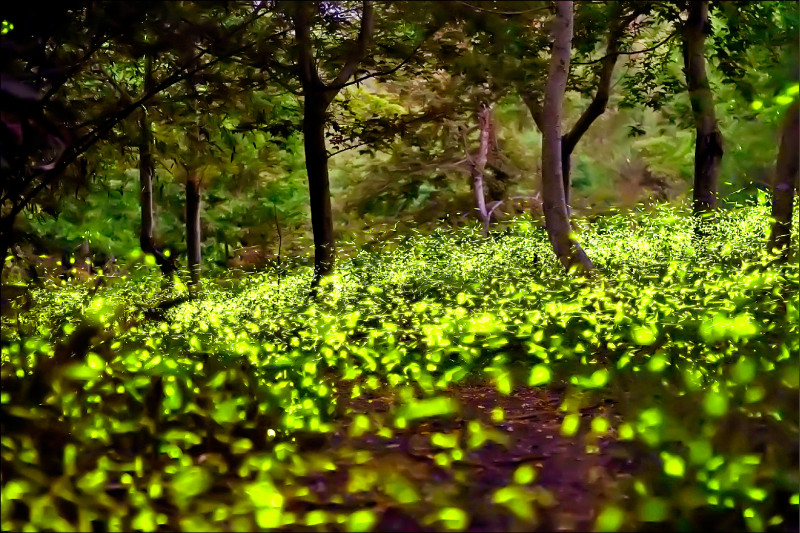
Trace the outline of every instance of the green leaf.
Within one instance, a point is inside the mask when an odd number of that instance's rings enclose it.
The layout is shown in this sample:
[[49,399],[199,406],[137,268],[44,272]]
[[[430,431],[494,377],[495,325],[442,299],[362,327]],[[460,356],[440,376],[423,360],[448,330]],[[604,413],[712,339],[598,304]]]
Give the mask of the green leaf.
[[529,386],[538,386],[547,384],[552,380],[551,372],[549,367],[543,364],[536,364],[531,370],[530,376],[528,382]]
[[596,520],[595,525],[595,531],[604,532],[610,532],[617,531],[624,525],[625,515],[624,511],[614,506],[607,506],[601,511]]
[[660,453],[663,461],[664,472],[668,475],[675,477],[683,477],[685,473],[685,466],[684,461],[681,457],[664,452]]
[[562,423],[561,430],[561,434],[565,436],[574,436],[577,432],[579,428],[580,424],[580,415],[572,413],[566,416],[565,417]]
[[354,532],[366,532],[371,530],[377,521],[377,517],[375,512],[369,509],[362,509],[351,514],[347,521],[347,530]]
[[451,531],[462,531],[466,530],[469,521],[469,517],[467,513],[461,509],[454,507],[448,507],[441,510],[438,517],[444,528],[445,529]]
[[435,397],[411,402],[398,409],[397,416],[407,420],[412,420],[431,417],[452,415],[457,413],[459,408],[458,403],[455,399],[447,397]]
[[729,401],[727,395],[723,393],[710,391],[705,396],[703,404],[705,412],[712,416],[717,417],[723,416],[728,410]]
[[531,483],[535,480],[536,476],[536,470],[532,466],[528,465],[522,465],[515,470],[513,477],[514,483],[522,485],[526,485]]
[[638,326],[633,328],[631,333],[633,339],[636,344],[643,345],[649,345],[653,344],[656,340],[656,335],[650,328],[642,326]]
[[199,466],[189,466],[179,471],[173,478],[170,487],[176,497],[182,500],[189,500],[200,494],[204,493],[211,486],[212,480],[211,473],[204,468]]

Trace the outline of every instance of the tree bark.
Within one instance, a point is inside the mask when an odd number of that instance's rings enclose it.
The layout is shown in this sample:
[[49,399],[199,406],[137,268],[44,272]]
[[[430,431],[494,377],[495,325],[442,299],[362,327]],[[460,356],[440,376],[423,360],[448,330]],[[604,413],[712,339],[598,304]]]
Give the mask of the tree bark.
[[543,128],[542,153],[542,172],[543,206],[545,218],[545,226],[556,256],[566,268],[576,267],[586,270],[591,270],[595,267],[573,238],[565,198],[562,163],[561,132],[562,107],[570,62],[573,12],[573,1],[556,2],[556,14],[552,29],[553,43],[541,119]]
[[800,140],[798,133],[798,103],[796,99],[788,111],[788,115],[783,126],[773,185],[773,200],[771,216],[774,220],[768,250],[778,252],[782,261],[788,261],[794,199],[798,177],[798,144]]
[[[140,236],[140,246],[143,252],[154,256],[163,274],[168,277],[177,270],[174,258],[166,256],[159,247],[155,245],[154,232],[155,222],[153,204],[153,190],[152,186],[154,174],[154,166],[152,158],[152,139],[145,105],[143,104],[140,110],[139,164],[140,184],[141,221]],[[152,90],[152,58],[148,55],[145,60],[145,71],[144,88],[146,93]]]
[[310,201],[312,229],[314,240],[314,284],[333,271],[335,260],[335,244],[328,169],[328,157],[326,148],[324,131],[326,110],[328,105],[323,96],[311,93],[306,95],[304,107],[303,132]]
[[315,251],[313,288],[317,286],[321,278],[331,273],[335,265],[335,245],[328,170],[324,131],[327,119],[327,109],[344,84],[354,73],[365,54],[374,30],[374,12],[372,2],[364,1],[359,34],[353,50],[348,56],[344,65],[332,82],[326,84],[320,76],[315,64],[310,27],[316,2],[297,2],[292,11],[298,57],[297,70],[303,90],[304,104],[303,133],[310,198],[311,217]]
[[488,237],[488,233],[491,215],[486,205],[484,187],[484,179],[486,164],[487,164],[491,133],[490,128],[490,117],[491,109],[487,105],[482,103],[478,116],[479,120],[479,149],[475,159],[470,159],[471,165],[471,171],[473,183],[473,191],[476,199],[476,203],[483,226],[482,233],[484,237]]
[[201,241],[200,218],[200,194],[201,186],[199,178],[195,175],[187,175],[186,188],[186,223],[187,257],[188,267],[190,271],[190,284],[196,288],[200,286],[201,272]]
[[693,211],[696,217],[714,211],[717,204],[718,180],[723,152],[723,139],[717,123],[713,99],[707,76],[704,52],[706,34],[709,30],[708,15],[708,0],[689,2],[688,18],[683,27],[685,75],[696,129],[693,202]]

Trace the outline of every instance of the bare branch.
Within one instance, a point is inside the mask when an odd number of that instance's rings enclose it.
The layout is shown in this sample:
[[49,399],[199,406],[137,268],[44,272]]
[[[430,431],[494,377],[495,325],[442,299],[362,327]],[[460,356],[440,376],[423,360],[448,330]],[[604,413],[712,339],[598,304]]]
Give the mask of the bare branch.
[[571,153],[579,140],[583,136],[594,121],[605,112],[606,106],[610,96],[611,80],[619,55],[617,54],[619,42],[623,35],[627,26],[637,17],[635,12],[618,19],[609,31],[606,45],[607,54],[603,59],[597,82],[597,89],[591,102],[581,115],[571,130],[562,139],[562,152]]
[[491,207],[491,208],[488,209],[488,217],[491,217],[493,213],[503,202],[502,200],[498,200],[490,203]]
[[458,3],[465,5],[477,11],[500,15],[506,15],[510,16],[519,15],[540,11],[549,10],[549,6],[542,7],[538,8],[534,8],[526,10],[514,11],[497,11],[476,6],[464,1],[458,0]]
[[357,148],[365,145],[370,144],[371,141],[364,141],[357,144],[350,146],[344,148],[332,153],[328,153],[328,158],[330,158],[338,154]]

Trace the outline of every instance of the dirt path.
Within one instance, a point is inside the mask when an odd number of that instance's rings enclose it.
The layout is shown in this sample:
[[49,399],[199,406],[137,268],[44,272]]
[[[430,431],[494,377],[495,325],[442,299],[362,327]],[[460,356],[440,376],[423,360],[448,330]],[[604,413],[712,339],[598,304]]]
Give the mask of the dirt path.
[[[371,432],[354,438],[349,427],[341,426],[319,451],[334,460],[337,470],[308,479],[314,497],[293,509],[302,513],[315,509],[374,509],[380,517],[375,531],[421,531],[441,528],[431,513],[436,509],[451,506],[466,510],[470,516],[468,531],[592,530],[599,505],[615,493],[618,481],[629,475],[633,463],[621,459],[617,445],[611,437],[594,440],[583,431],[572,437],[561,436],[564,413],[558,409],[563,399],[558,392],[529,388],[518,389],[512,396],[501,396],[493,386],[464,386],[450,392],[464,406],[460,418],[429,420],[395,432],[391,438],[379,438]],[[474,449],[464,446],[463,457],[446,465],[437,464],[437,454],[443,451],[430,441],[434,433],[460,435],[462,446],[466,427],[476,419],[498,438]],[[385,497],[384,490],[348,491],[349,479],[366,471],[374,472],[379,483],[392,483],[399,475],[418,494],[416,501],[398,507],[396,500]],[[518,515],[507,506],[492,502],[496,491],[513,484],[514,473],[522,464],[534,467],[537,473],[535,481],[525,485],[522,494],[527,495],[532,516]],[[339,391],[345,410],[352,416],[363,414],[376,421],[384,416],[394,400],[376,395],[349,399],[349,391]],[[581,416],[589,419],[608,410],[609,404],[581,411]],[[501,407],[505,416],[503,421],[493,421],[492,410]],[[349,459],[358,456],[359,451],[370,452],[363,464]]]

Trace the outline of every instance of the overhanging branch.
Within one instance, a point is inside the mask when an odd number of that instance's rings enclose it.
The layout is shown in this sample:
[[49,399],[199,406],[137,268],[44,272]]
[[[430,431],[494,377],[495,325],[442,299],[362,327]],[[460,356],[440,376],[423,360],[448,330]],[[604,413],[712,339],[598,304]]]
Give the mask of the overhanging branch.
[[633,55],[653,51],[657,49],[672,39],[677,35],[678,31],[676,28],[668,37],[651,47],[639,50],[631,51],[618,51],[588,62],[577,62],[573,61],[572,64],[577,65],[591,65],[603,61],[611,56],[626,55]]

